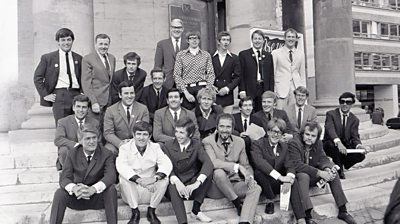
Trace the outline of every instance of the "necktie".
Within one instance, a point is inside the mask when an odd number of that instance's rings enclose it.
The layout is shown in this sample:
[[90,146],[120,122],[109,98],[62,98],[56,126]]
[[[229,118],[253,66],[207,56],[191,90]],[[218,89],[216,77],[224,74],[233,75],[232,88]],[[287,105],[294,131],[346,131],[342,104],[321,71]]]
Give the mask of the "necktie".
[[185,152],[186,148],[184,146],[182,149],[182,152]]
[[274,155],[276,156],[277,154],[276,149],[277,151],[277,149],[276,145],[272,145]]
[[302,119],[302,108],[299,108],[298,110],[297,121],[297,125],[300,130]]
[[131,81],[132,83],[134,75],[132,74],[130,74],[129,77],[129,81]]
[[87,163],[90,164],[92,156],[90,155],[88,156],[87,157]]
[[269,113],[267,113],[267,118],[269,122],[271,119],[271,114]]
[[293,57],[292,52],[294,51],[290,50],[289,53],[289,57],[291,64],[293,61]]
[[310,150],[306,149],[305,150],[305,163],[308,164],[309,164],[309,158]]
[[157,98],[157,108],[160,103],[160,90],[156,90]]
[[226,152],[228,149],[228,147],[230,143],[228,142],[223,142],[222,144],[224,147]]
[[344,138],[345,134],[346,119],[347,115],[348,114],[343,114],[342,125],[342,136],[340,137]]
[[68,54],[68,52],[65,52],[66,60],[67,74],[68,74],[69,82],[69,88],[73,88],[72,87],[73,82],[72,84],[72,78],[70,66]]
[[174,113],[174,121],[175,123],[178,119],[178,115],[176,110]]
[[81,131],[83,127],[83,121],[81,120],[79,120],[79,127]]
[[244,119],[244,123],[243,128],[244,126],[244,131],[248,130],[247,129],[247,119]]
[[263,77],[261,62],[261,54],[260,50],[257,50],[257,57],[258,65],[258,69],[260,76],[260,80],[264,80]]
[[130,116],[131,118],[130,111],[130,106],[127,106],[127,114],[126,112],[127,116],[128,123],[130,123]]
[[105,66],[108,74],[110,75],[110,65],[107,59],[107,57],[108,56],[104,55],[103,56],[105,62]]
[[180,51],[179,46],[178,42],[179,44],[179,39],[175,39],[176,43],[175,41],[175,54],[176,54]]

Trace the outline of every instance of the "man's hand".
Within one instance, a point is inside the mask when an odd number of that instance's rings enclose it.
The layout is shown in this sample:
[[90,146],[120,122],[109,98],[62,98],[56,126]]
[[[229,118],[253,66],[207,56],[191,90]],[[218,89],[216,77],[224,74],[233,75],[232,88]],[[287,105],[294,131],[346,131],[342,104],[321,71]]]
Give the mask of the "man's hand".
[[282,139],[281,140],[285,142],[287,142],[293,138],[293,135],[291,134],[285,133],[282,135]]
[[325,180],[328,181],[330,181],[334,179],[335,177],[335,175],[331,172],[319,170],[318,173],[319,177],[320,177]]
[[246,92],[240,92],[239,95],[240,99],[242,99],[246,97]]
[[79,199],[80,198],[81,198],[83,191],[83,189],[85,185],[84,185],[80,183],[78,184],[76,184],[72,189],[73,194]]
[[195,190],[200,187],[201,184],[200,181],[196,181],[196,182],[187,186],[186,187],[187,192],[188,192],[189,196],[190,198],[190,196],[194,190]]
[[175,184],[177,190],[181,198],[183,198],[187,199],[191,196],[190,195],[187,190],[186,186],[179,180],[180,181],[176,181]]
[[339,152],[345,155],[347,155],[347,148],[340,142],[337,143],[337,147],[339,150]]
[[282,193],[284,193],[284,194],[288,192],[291,188],[291,184],[289,183],[283,183],[282,188]]
[[241,132],[240,135],[240,137],[247,137],[249,135],[245,132]]
[[228,92],[227,88],[223,87],[225,88],[221,88],[218,92],[218,95],[223,96],[228,94]]
[[147,189],[152,193],[154,193],[156,191],[157,187],[157,182],[154,183],[146,186],[146,190]]
[[54,103],[56,99],[56,94],[50,94],[46,96],[45,95],[44,100],[51,102],[53,102]]
[[245,182],[247,185],[248,189],[251,189],[255,187],[256,185],[257,187],[257,183],[254,179],[253,176],[249,175],[250,176],[245,177]]
[[195,97],[187,91],[184,91],[185,98],[190,102],[195,102]]
[[156,178],[154,177],[142,177],[136,180],[136,182],[141,186],[144,188],[148,187],[147,186],[152,184],[156,182]]
[[239,165],[239,169],[238,169],[241,174],[246,178],[247,178],[248,174],[247,176],[247,171],[245,167],[241,165]]
[[100,105],[97,103],[92,104],[92,105],[91,109],[92,107],[92,112],[95,113],[100,113]]
[[365,146],[360,144],[356,146],[356,149],[363,149],[364,150],[364,154],[367,154],[369,149],[370,148],[368,148]]
[[294,181],[294,179],[290,176],[281,176],[277,179],[283,183],[288,183],[292,184]]

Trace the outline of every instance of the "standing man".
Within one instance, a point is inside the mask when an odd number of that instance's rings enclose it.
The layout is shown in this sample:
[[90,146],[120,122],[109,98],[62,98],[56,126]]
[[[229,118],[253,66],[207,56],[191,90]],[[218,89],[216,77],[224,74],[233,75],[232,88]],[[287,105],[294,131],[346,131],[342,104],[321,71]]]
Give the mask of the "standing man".
[[186,36],[187,41],[189,44],[189,48],[181,51],[176,55],[176,59],[174,71],[174,78],[177,87],[184,95],[182,106],[190,110],[191,110],[195,107],[197,92],[202,88],[206,87],[213,88],[215,77],[211,58],[210,54],[206,51],[202,50],[199,46],[200,42],[200,34],[197,30],[196,32],[188,32]]
[[115,73],[112,77],[112,83],[110,88],[111,100],[111,105],[119,101],[120,100],[118,91],[118,87],[121,82],[125,81],[129,81],[134,84],[135,92],[136,99],[139,99],[141,96],[147,74],[143,69],[139,68],[141,62],[141,58],[136,52],[130,52],[123,56],[125,67],[115,72]]
[[295,99],[293,92],[297,87],[302,86],[306,87],[305,62],[304,55],[296,46],[299,38],[296,30],[289,28],[284,32],[285,45],[282,47],[273,51],[272,50],[273,61],[274,63],[275,85],[274,89],[278,96],[277,107],[278,109],[282,109],[294,103]]
[[261,94],[268,90],[274,91],[274,71],[272,55],[263,49],[263,45],[265,41],[264,33],[260,30],[257,30],[252,33],[251,37],[252,43],[252,47],[239,53],[239,57],[241,68],[241,73],[239,87],[239,97],[243,98],[247,96],[251,96],[254,100],[254,108],[255,112],[262,110],[261,103]]
[[163,40],[159,41],[157,44],[154,62],[154,68],[161,68],[165,74],[166,78],[164,85],[168,90],[175,86],[173,77],[175,62],[176,55],[180,50],[184,50],[188,47],[188,43],[184,40],[183,41],[182,35],[184,30],[183,23],[181,19],[173,19],[170,23],[170,38]]
[[54,117],[56,125],[59,119],[67,116],[73,114],[72,107],[72,103],[74,96],[79,95],[81,91],[81,64],[82,56],[76,53],[71,51],[74,40],[74,34],[69,28],[62,28],[55,34],[55,40],[58,42],[59,50],[43,55],[35,71],[33,80],[36,88],[40,96],[40,106],[52,107]]
[[238,86],[240,79],[240,64],[239,59],[237,55],[231,53],[228,49],[231,42],[231,37],[229,33],[225,31],[221,31],[223,32],[218,33],[217,38],[218,49],[214,54],[212,58],[212,62],[215,74],[215,79],[214,86],[216,87],[217,91],[216,103],[224,108],[224,113],[232,113],[233,109],[234,100],[233,93],[234,89]]
[[341,179],[345,179],[344,169],[342,168],[348,169],[355,164],[364,160],[365,158],[365,153],[355,153],[347,154],[347,149],[365,149],[361,142],[358,130],[359,126],[359,119],[350,111],[355,101],[355,94],[348,92],[344,92],[339,98],[340,107],[334,110],[329,111],[326,113],[325,130],[323,141],[325,153],[332,158],[334,163],[338,165],[340,168],[339,174]]

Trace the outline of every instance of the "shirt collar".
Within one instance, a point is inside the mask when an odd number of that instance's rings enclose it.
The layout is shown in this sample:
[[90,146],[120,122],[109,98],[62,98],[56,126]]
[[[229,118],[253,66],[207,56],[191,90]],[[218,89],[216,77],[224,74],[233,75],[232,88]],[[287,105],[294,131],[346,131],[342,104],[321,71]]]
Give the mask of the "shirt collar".
[[200,107],[202,106],[199,106],[200,111],[201,111],[204,118],[208,119],[208,118],[212,111],[212,106],[207,114],[205,111]]
[[125,69],[128,77],[129,79],[129,76],[133,75],[132,76],[134,77],[136,73],[136,71],[132,74],[129,73],[127,69]]
[[[123,106],[125,113],[127,109],[127,108],[128,107],[121,102],[122,108]],[[129,106],[129,110],[132,111],[133,104]]]
[[[80,121],[75,115],[74,117],[75,119],[78,125],[79,125],[79,121]],[[85,124],[85,121],[86,117],[82,119],[82,123]]]
[[194,55],[198,55],[196,54],[201,53],[200,49],[198,46],[196,49],[188,48],[189,52],[193,54]]
[[[87,158],[89,155],[89,153],[88,155],[82,147],[82,149],[84,154],[86,158],[87,160]],[[95,150],[90,156],[91,156],[92,159],[95,153]]]
[[[340,108],[339,110],[340,114],[341,118],[342,118],[344,114],[341,110]],[[349,117],[350,111],[347,113],[346,112],[346,117]]]
[[[178,115],[179,118],[182,108],[180,108],[176,111]],[[175,112],[175,111],[170,108],[168,108],[170,112],[172,115],[173,116]]]
[[178,143],[180,147],[180,149],[182,152],[184,147],[187,151],[187,149],[191,142],[191,140],[189,140],[188,143],[187,143],[183,145],[182,145]]
[[300,107],[298,106],[299,105],[295,104],[295,109],[296,113],[299,109],[300,108],[301,108],[304,113],[304,111],[305,105],[304,105]]
[[182,43],[181,42],[181,39],[183,38],[180,37],[177,39],[171,36],[171,40],[175,46],[176,40],[178,40],[178,44]]
[[[217,55],[220,55],[218,50],[216,50],[216,51],[213,55],[213,57]],[[232,55],[230,51],[228,49],[227,51],[227,56],[228,54],[231,58],[232,56]]]
[[[64,55],[64,57],[66,52],[61,49],[59,49],[59,53],[60,55]],[[72,50],[68,51],[68,55],[69,54],[73,51],[70,51]]]
[[261,55],[262,53],[262,47],[261,49],[257,49],[253,47],[252,48],[255,55],[256,57],[257,55],[257,51],[260,51]]
[[[104,56],[100,54],[99,51],[96,50],[96,52],[101,59],[102,61],[104,57],[102,57]],[[108,53],[105,54],[106,58],[108,58]]]
[[296,47],[292,47],[294,48],[290,49],[285,45],[282,47],[289,53],[290,50],[292,50],[292,52],[294,52],[298,49]]

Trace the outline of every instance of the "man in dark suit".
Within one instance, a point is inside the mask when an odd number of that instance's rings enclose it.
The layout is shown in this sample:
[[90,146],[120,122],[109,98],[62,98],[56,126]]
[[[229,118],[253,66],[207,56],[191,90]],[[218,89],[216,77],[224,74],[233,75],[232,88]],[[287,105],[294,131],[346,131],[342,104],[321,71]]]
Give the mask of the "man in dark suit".
[[191,216],[203,222],[210,222],[213,220],[200,211],[200,209],[209,188],[212,182],[212,178],[213,166],[211,161],[204,149],[201,141],[192,139],[196,127],[192,120],[188,118],[184,118],[177,121],[175,128],[175,139],[171,140],[164,144],[162,148],[172,162],[173,166],[173,169],[170,176],[170,184],[168,187],[168,195],[171,201],[179,224],[187,223],[187,218],[184,204],[184,200],[192,199],[193,201]]
[[50,224],[60,224],[62,223],[66,207],[78,210],[97,209],[105,209],[107,224],[117,224],[117,193],[114,185],[116,178],[116,173],[114,157],[111,152],[100,147],[98,140],[99,132],[96,127],[90,124],[84,124],[81,130],[79,130],[78,135],[80,146],[69,151],[68,155],[63,168],[60,178],[60,188],[55,192],[51,210],[50,220]]
[[119,84],[123,81],[130,81],[134,84],[136,100],[141,97],[144,84],[147,74],[143,69],[139,68],[141,62],[141,58],[137,53],[133,52],[129,52],[123,57],[125,68],[116,71],[112,78],[110,90],[111,99],[111,103],[110,105],[114,104],[120,100],[119,96],[118,89]]
[[337,169],[324,152],[320,139],[319,141],[322,129],[317,122],[308,122],[301,130],[299,135],[292,139],[288,144],[290,160],[296,172],[297,172],[296,177],[300,187],[301,198],[305,207],[306,218],[306,222],[314,224],[316,222],[312,220],[311,213],[313,206],[309,196],[309,187],[315,185],[322,180],[329,185],[339,211],[338,218],[349,224],[354,224],[356,223],[352,216],[347,211],[346,205],[347,201],[346,197],[343,191],[339,175],[337,175]]
[[59,50],[43,55],[35,71],[33,80],[36,88],[40,96],[40,105],[43,106],[52,107],[54,117],[56,125],[59,119],[67,116],[73,114],[72,107],[73,97],[81,93],[81,64],[82,56],[76,53],[71,51],[74,40],[74,33],[69,29],[63,28],[57,31],[55,39],[58,42]]
[[231,42],[231,37],[229,33],[225,31],[221,31],[217,36],[218,49],[214,54],[212,58],[212,62],[214,70],[215,76],[215,80],[214,85],[217,89],[216,103],[224,108],[224,112],[228,113],[232,113],[233,109],[234,100],[233,93],[235,89],[239,83],[240,79],[240,64],[239,59],[237,55],[231,53],[228,49]]
[[58,158],[56,164],[57,169],[61,170],[67,156],[68,151],[73,149],[79,145],[77,135],[77,131],[81,128],[83,124],[91,124],[100,130],[99,123],[97,120],[91,117],[87,116],[90,105],[90,101],[88,97],[84,95],[76,95],[73,100],[73,110],[75,114],[66,117],[59,120],[56,130],[54,143],[58,148]]
[[254,100],[254,108],[255,112],[260,111],[261,109],[261,94],[267,90],[274,91],[274,71],[272,55],[264,50],[262,49],[265,41],[264,33],[260,30],[257,30],[252,33],[251,37],[252,41],[252,48],[244,50],[239,53],[239,57],[241,68],[241,73],[239,87],[239,97],[242,98],[246,96],[251,96]]
[[348,92],[344,92],[339,98],[340,108],[326,112],[325,131],[323,141],[325,153],[333,159],[333,162],[341,168],[339,173],[341,179],[345,179],[344,168],[348,169],[355,164],[364,160],[365,158],[365,153],[347,153],[347,149],[365,149],[361,142],[358,130],[359,126],[359,119],[350,111],[352,106],[355,102],[355,94]]
[[159,68],[154,68],[150,73],[152,81],[152,84],[149,85],[143,88],[142,94],[139,100],[139,102],[140,102],[147,106],[148,110],[149,110],[150,122],[151,126],[153,124],[154,116],[155,111],[164,107],[167,106],[167,99],[166,94],[168,90],[164,87],[163,86],[165,79],[165,75],[163,71]]
[[168,90],[175,86],[173,75],[176,55],[180,50],[184,50],[188,47],[188,43],[182,39],[182,35],[184,30],[183,23],[181,19],[173,19],[170,23],[170,33],[171,37],[160,41],[157,44],[154,62],[154,68],[162,68],[165,74],[166,78],[164,85]]

